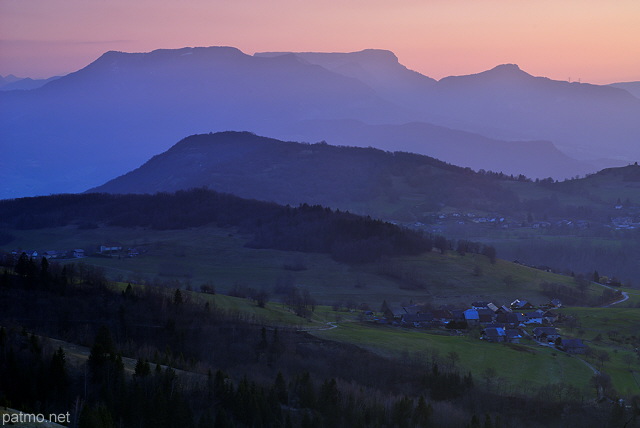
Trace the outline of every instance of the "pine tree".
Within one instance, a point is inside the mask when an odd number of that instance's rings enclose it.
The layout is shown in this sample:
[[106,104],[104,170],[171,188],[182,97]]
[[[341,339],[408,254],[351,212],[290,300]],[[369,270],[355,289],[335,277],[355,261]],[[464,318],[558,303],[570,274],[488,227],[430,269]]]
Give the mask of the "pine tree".
[[214,428],[230,428],[233,426],[231,421],[229,419],[225,410],[224,409],[220,409],[217,414],[216,417],[215,421]]
[[286,383],[282,374],[279,370],[278,372],[273,386],[274,395],[275,394],[280,404],[288,405],[288,394],[287,390]]
[[420,396],[419,400],[414,412],[413,421],[414,425],[420,428],[427,427],[429,426],[429,420],[433,412],[433,409],[430,403],[427,405],[425,400],[423,396]]
[[181,292],[180,289],[176,289],[174,294],[173,301],[174,306],[178,307],[182,305],[183,303],[183,297]]
[[114,346],[112,337],[109,329],[105,326],[101,326],[96,335],[93,346],[92,346],[88,360],[89,369],[93,380],[97,382],[104,380],[104,375],[102,372],[110,358],[114,353]]
[[51,359],[47,378],[49,385],[48,390],[52,392],[57,398],[61,399],[66,396],[69,387],[70,381],[67,371],[66,362],[66,356],[62,347],[59,347],[57,351],[55,351]]
[[138,377],[143,378],[149,375],[151,372],[150,366],[148,361],[146,360],[138,359],[136,363],[134,374]]

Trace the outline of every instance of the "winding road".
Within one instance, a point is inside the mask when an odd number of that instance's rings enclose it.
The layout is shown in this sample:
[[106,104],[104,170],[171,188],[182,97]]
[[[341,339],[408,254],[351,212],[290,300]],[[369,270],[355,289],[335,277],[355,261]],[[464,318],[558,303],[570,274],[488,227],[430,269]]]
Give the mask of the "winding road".
[[601,306],[604,308],[613,306],[624,302],[628,300],[629,299],[629,295],[627,292],[618,290],[618,289],[607,285],[598,283],[597,282],[593,282],[591,283],[614,291],[618,291],[622,294],[623,298],[617,301]]

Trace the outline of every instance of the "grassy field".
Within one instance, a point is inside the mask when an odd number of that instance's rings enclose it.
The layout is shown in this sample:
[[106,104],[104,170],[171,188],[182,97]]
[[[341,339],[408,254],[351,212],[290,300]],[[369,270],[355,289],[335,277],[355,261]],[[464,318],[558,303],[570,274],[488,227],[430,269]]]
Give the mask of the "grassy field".
[[545,347],[524,344],[518,345],[493,344],[468,336],[455,336],[432,334],[423,331],[363,323],[340,324],[338,328],[313,332],[316,336],[337,341],[351,343],[385,356],[397,358],[424,358],[428,355],[436,353],[446,360],[449,353],[455,352],[459,357],[458,367],[464,372],[470,371],[477,382],[486,382],[485,374],[495,370],[496,378],[491,380],[500,384],[502,388],[517,390],[526,393],[534,393],[543,386],[560,382],[576,386],[588,399],[593,394],[587,387],[592,374],[591,370],[577,359]]
[[[575,316],[579,326],[569,331],[573,336],[581,338],[595,351],[603,351],[607,353],[609,360],[603,362],[603,370],[610,375],[617,391],[624,396],[636,395],[640,394],[640,356],[636,350],[640,345],[640,308],[632,307],[613,307],[609,308],[563,308],[560,313]],[[600,368],[601,363],[597,358],[591,358],[591,363]]]
[[634,343],[640,343],[640,308],[611,307],[609,308],[564,308],[559,311],[564,314],[575,316],[578,321],[578,325],[577,329],[583,331],[584,337],[590,341],[599,335],[603,337],[603,341],[609,343],[632,347]]
[[[344,311],[333,311],[329,306],[318,306],[308,319],[298,316],[284,304],[276,302],[267,302],[264,307],[259,307],[257,303],[248,298],[237,297],[220,294],[208,294],[195,291],[181,290],[184,301],[203,306],[208,302],[212,311],[217,310],[240,313],[245,317],[252,318],[255,323],[268,325],[302,329],[315,329],[324,328],[327,322],[333,322],[337,320],[355,320],[355,314]],[[167,297],[172,298],[176,290],[169,288],[164,288],[160,290],[165,293]],[[119,292],[126,289],[127,283],[117,283],[113,285]],[[141,294],[144,286],[134,284],[132,288]]]
[[[377,309],[383,300],[396,305],[412,302],[431,302],[435,305],[446,303],[466,305],[475,300],[491,300],[502,305],[521,297],[540,305],[548,300],[540,292],[540,283],[547,281],[573,286],[573,280],[569,277],[552,274],[501,260],[492,265],[485,256],[470,254],[461,256],[451,251],[444,255],[433,252],[414,257],[393,258],[378,264],[350,265],[335,262],[327,254],[315,254],[286,251],[250,249],[244,246],[249,238],[238,234],[236,230],[211,227],[165,231],[103,227],[97,229],[81,230],[74,227],[57,228],[25,231],[11,231],[17,239],[1,248],[8,251],[15,249],[62,250],[82,248],[89,254],[96,253],[100,244],[116,242],[125,248],[136,247],[142,253],[137,257],[89,257],[71,260],[104,267],[110,279],[124,282],[175,283],[179,281],[182,286],[190,285],[196,290],[203,284],[211,284],[221,293],[227,292],[237,284],[259,289],[273,290],[275,285],[285,282],[308,288],[318,303],[328,304],[352,302],[368,304]],[[295,271],[289,270],[284,265],[301,265],[304,269]],[[598,294],[602,290],[592,287],[588,292]],[[272,300],[279,297],[272,294]]]
[[629,288],[623,287],[619,287],[620,291],[626,292],[630,298],[628,300],[618,307],[633,307],[640,308],[640,290],[636,289]]

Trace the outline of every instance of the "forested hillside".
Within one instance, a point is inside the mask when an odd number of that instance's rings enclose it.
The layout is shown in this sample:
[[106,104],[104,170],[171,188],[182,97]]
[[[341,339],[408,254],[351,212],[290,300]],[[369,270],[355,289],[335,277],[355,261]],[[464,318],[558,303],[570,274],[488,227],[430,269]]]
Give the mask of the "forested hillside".
[[351,262],[373,261],[382,256],[413,254],[431,250],[434,244],[431,238],[419,232],[403,229],[392,224],[318,206],[303,205],[296,208],[240,198],[203,189],[194,189],[173,194],[162,193],[154,195],[111,195],[103,194],[61,195],[0,201],[0,215],[5,227],[20,229],[34,229],[78,224],[85,228],[102,223],[116,226],[133,227],[149,227],[155,229],[181,229],[209,224],[237,227],[254,236],[247,246],[254,248],[269,248],[307,252],[330,253],[336,260]]

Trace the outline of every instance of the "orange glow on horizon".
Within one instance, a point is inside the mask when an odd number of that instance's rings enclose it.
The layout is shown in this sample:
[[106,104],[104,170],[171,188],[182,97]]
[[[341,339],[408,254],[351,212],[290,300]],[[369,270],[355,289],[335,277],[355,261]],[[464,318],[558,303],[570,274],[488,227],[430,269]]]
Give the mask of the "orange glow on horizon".
[[259,51],[329,51],[347,52],[370,48],[393,50],[403,65],[434,78],[480,72],[502,63],[517,63],[526,72],[559,80],[576,79],[593,83],[640,80],[640,2],[633,0],[606,2],[599,0],[536,1],[508,0],[431,0],[427,1],[405,0],[394,2],[375,0],[304,2],[297,0],[240,0],[234,3],[215,0],[188,0],[184,2],[157,0],[90,2],[83,0],[4,0],[0,5],[0,73],[39,78],[68,73],[83,67],[108,50],[139,52],[163,48],[221,45],[234,46],[249,54]]

